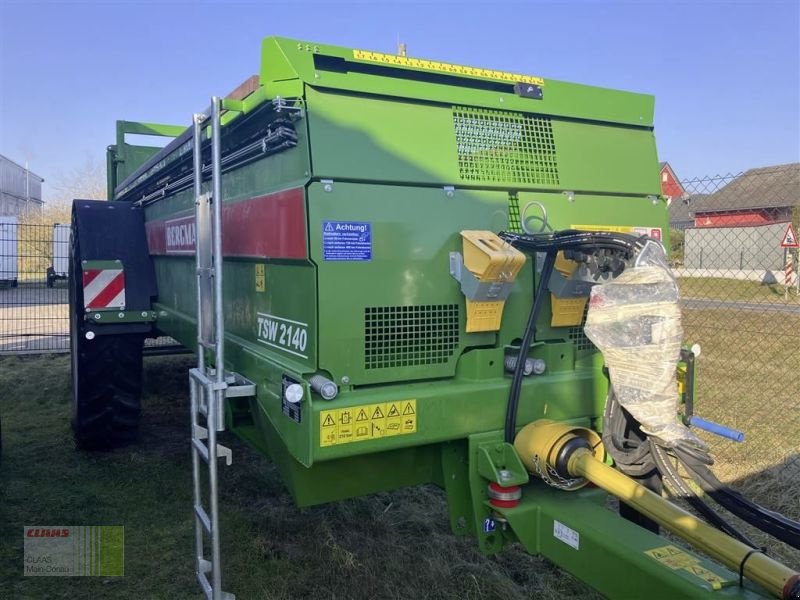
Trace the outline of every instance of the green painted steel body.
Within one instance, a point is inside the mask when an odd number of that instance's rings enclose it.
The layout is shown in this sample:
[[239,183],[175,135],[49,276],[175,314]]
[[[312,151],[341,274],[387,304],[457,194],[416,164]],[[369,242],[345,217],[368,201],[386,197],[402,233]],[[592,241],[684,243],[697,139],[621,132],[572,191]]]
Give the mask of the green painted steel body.
[[[651,96],[544,80],[542,100],[518,96],[508,81],[357,58],[353,50],[268,37],[263,43],[259,90],[242,100],[227,100],[222,137],[223,151],[244,142],[254,123],[287,115],[269,108],[277,96],[301,111],[295,120],[296,146],[229,170],[222,176],[223,211],[279,191],[300,189],[305,248],[302,256],[226,256],[224,272],[225,357],[229,367],[257,384],[257,397],[230,399],[226,415],[231,430],[273,460],[299,505],[308,505],[421,483],[435,483],[447,491],[453,532],[476,536],[483,551],[496,552],[508,541],[520,540],[530,552],[540,552],[612,596],[626,589],[650,590],[649,596],[706,596],[710,588],[697,578],[678,576],[641,552],[666,542],[604,510],[595,491],[566,494],[532,482],[501,441],[511,376],[504,369],[504,358],[520,340],[533,298],[536,261],[530,258],[514,284],[498,332],[467,333],[464,297],[449,271],[449,253],[462,251],[460,230],[503,230],[509,228],[509,210],[537,202],[546,208],[548,229],[558,230],[580,225],[658,228],[667,235],[669,218],[660,193]],[[599,427],[607,387],[600,356],[576,328],[550,326],[550,301],[547,297],[531,355],[546,360],[546,372],[523,381],[518,422],[520,426],[542,417]],[[158,330],[195,349],[196,286],[193,256],[153,252],[159,294],[154,306]],[[322,445],[320,411],[415,399],[415,433]],[[109,184],[118,200],[140,200],[142,187],[125,180],[154,152],[125,144],[124,132],[178,134],[174,127],[121,125],[108,159],[124,166],[109,170]],[[326,260],[323,227],[329,221],[371,224],[371,252],[368,260]],[[508,513],[509,530],[484,531],[490,514],[485,488],[501,466],[525,484],[523,504]],[[195,206],[191,188],[145,202],[147,226],[191,216]],[[258,321],[266,315],[285,324],[305,324],[306,343],[267,344]],[[284,414],[281,398],[285,377],[304,385],[300,423]],[[554,517],[585,533],[587,544],[578,551],[551,537]],[[328,402],[312,391],[308,379],[319,373],[339,384],[339,396]],[[137,180],[155,182],[160,168],[181,156],[177,149]],[[528,208],[531,226],[541,226],[541,210],[537,203]],[[745,590],[729,588],[722,596],[750,597]],[[510,145],[536,159],[502,152]],[[630,580],[629,588],[621,588],[620,573]]]

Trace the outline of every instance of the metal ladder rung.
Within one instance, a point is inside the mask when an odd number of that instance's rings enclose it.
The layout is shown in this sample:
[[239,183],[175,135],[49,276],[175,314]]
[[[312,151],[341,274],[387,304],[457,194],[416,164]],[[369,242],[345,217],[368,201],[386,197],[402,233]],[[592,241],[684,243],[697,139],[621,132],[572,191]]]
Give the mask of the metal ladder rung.
[[201,441],[197,439],[193,439],[192,443],[200,455],[201,458],[207,463],[209,459],[209,452],[207,446]]
[[213,589],[206,575],[208,573],[212,571],[212,563],[209,561],[198,557],[198,562],[196,570],[197,578],[207,599],[213,597]]
[[194,508],[196,516],[199,518],[205,530],[210,534],[212,527],[210,518],[207,513],[203,507],[199,505],[195,505]]
[[[206,575],[212,571],[212,562],[198,557],[198,562],[196,570],[198,581],[200,584],[206,597],[211,598],[213,594],[212,587]],[[222,591],[221,600],[235,600],[235,596],[233,594]]]
[[[227,466],[232,465],[232,449],[217,443],[216,446],[217,447],[216,458],[224,458]],[[209,459],[209,451],[207,446],[201,441],[193,438],[192,443],[197,450],[204,462],[208,463]]]

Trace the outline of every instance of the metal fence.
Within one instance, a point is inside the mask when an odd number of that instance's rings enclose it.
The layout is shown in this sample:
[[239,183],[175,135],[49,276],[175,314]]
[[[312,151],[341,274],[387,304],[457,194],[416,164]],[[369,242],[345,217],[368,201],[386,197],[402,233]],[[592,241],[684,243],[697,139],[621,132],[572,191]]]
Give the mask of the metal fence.
[[[698,364],[698,396],[694,410],[696,415],[745,432],[745,441],[740,443],[704,434],[716,457],[718,474],[727,481],[774,486],[775,493],[787,492],[800,475],[800,444],[796,433],[800,430],[800,299],[798,293],[797,252],[780,247],[790,222],[797,228],[800,211],[800,164],[750,170],[741,174],[690,179],[682,182],[686,195],[671,202],[682,202],[679,212],[671,205],[673,227],[671,232],[672,260],[681,290],[684,333],[686,340],[699,343],[702,349]],[[792,261],[792,272],[787,275],[787,258]],[[684,229],[688,216],[692,224]]]
[[[68,352],[70,348],[69,336],[68,287],[70,228],[69,224],[41,224],[19,223],[16,218],[0,217],[0,355],[54,352]],[[167,337],[146,340],[145,349],[154,353],[178,349],[174,339]]]
[[0,354],[11,354],[69,350],[69,323],[68,312],[67,267],[69,251],[69,225],[22,224],[10,219],[0,224]]

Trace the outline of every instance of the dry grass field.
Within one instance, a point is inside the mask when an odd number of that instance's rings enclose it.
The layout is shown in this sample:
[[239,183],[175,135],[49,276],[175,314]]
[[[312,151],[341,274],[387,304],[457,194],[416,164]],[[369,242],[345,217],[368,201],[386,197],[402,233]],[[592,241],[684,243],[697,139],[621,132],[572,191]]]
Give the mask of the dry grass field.
[[[0,464],[0,599],[200,598],[193,576],[190,456],[188,450],[187,370],[193,362],[187,357],[146,358],[142,440],[135,446],[101,454],[75,452],[69,429],[69,373],[68,356],[0,357],[0,412],[3,428],[3,452]],[[271,464],[228,435],[234,454],[234,466],[221,471],[225,587],[242,599],[343,598],[520,599],[593,598],[597,595],[581,582],[547,562],[512,546],[497,557],[482,557],[472,540],[452,537],[447,522],[443,492],[429,485],[306,509],[296,509]],[[746,431],[745,444],[708,438],[719,460],[715,470],[720,476],[763,505],[800,520],[797,389],[783,384],[798,368],[796,343],[800,316],[724,310],[687,310],[684,316],[686,339],[702,343],[697,414]],[[39,578],[22,576],[22,526],[40,525],[124,524],[127,574],[124,578]],[[744,528],[777,557],[794,566],[800,566],[800,553]],[[778,338],[770,333],[788,330],[795,334]]]

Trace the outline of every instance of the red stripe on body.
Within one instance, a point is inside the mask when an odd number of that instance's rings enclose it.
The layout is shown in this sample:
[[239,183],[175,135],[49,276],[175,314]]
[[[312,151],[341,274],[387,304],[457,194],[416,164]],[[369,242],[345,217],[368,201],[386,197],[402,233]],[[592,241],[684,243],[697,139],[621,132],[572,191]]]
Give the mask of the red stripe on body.
[[222,211],[222,247],[224,256],[258,257],[275,258],[302,259],[307,257],[306,226],[304,199],[304,192],[302,188],[295,188],[259,197],[224,205]]
[[[303,188],[293,188],[257,197],[223,204],[222,211],[223,255],[227,257],[245,257],[303,259],[307,257],[307,243],[304,192]],[[180,250],[171,249],[167,242],[168,225],[194,223],[194,215],[146,222],[147,241],[150,255],[179,255],[194,254],[193,247],[180,246]]]
[[162,255],[166,254],[165,220],[149,221],[145,223],[147,242],[150,254]]
[[106,308],[111,301],[124,289],[124,273],[119,273],[103,290],[88,303],[87,308]]

